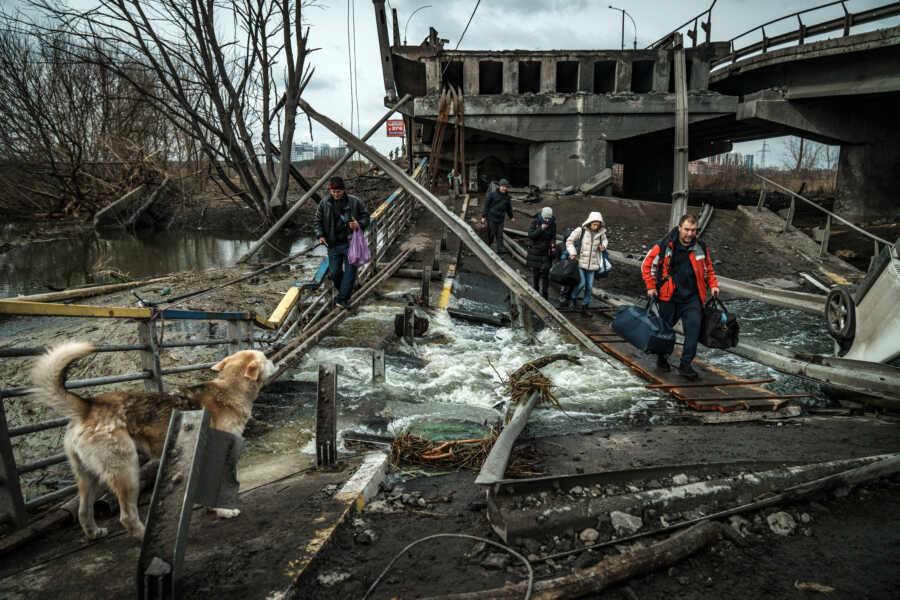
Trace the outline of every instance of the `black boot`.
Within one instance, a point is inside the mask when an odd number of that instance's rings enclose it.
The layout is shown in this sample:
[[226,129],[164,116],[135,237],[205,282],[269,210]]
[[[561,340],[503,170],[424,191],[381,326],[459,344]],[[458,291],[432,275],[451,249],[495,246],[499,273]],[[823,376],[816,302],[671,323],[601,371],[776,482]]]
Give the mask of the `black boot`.
[[669,362],[667,357],[662,355],[657,355],[657,368],[664,372],[671,372],[671,366]]
[[698,379],[699,375],[693,368],[690,364],[680,363],[677,370],[679,374],[686,378],[693,380]]
[[588,310],[588,305],[584,304],[581,304],[580,309],[580,314],[585,317],[591,317],[592,313]]

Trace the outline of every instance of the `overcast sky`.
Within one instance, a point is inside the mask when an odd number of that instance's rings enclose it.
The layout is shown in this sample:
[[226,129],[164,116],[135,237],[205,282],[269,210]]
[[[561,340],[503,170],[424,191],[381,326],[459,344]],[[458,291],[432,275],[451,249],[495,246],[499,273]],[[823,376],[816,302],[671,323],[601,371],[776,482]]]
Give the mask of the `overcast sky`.
[[[621,12],[608,8],[610,1],[567,0],[482,0],[460,45],[460,50],[541,49],[619,49],[621,42]],[[316,67],[315,80],[304,96],[311,104],[349,127],[351,118],[349,61],[347,45],[347,8],[355,6],[357,66],[361,131],[365,131],[382,115],[384,90],[381,72],[373,3],[369,0],[325,1],[321,7],[307,10],[313,46],[323,48],[310,57]],[[390,7],[397,9],[402,37],[405,28],[407,42],[414,45],[426,37],[429,26],[434,26],[452,50],[458,42],[477,0],[390,0],[387,13],[390,22]],[[794,12],[821,5],[824,1],[794,0],[718,0],[712,12],[712,39],[724,41],[768,21]],[[637,48],[643,48],[709,7],[712,0],[618,0],[611,3],[626,10],[636,25]],[[817,11],[804,18],[806,23],[843,15],[838,5]],[[854,12],[885,4],[889,0],[847,0],[848,9]],[[400,144],[382,133],[372,136],[370,143],[384,152]],[[769,142],[766,164],[780,160],[781,142]],[[336,138],[322,128],[314,127],[315,140],[336,143]],[[735,150],[746,153],[755,152],[763,145],[760,141],[739,144]],[[625,17],[625,46],[631,47],[636,30]],[[310,135],[304,122],[298,131],[305,141]],[[796,19],[782,25],[780,30],[796,29]],[[900,19],[894,18],[879,25],[900,25]],[[409,19],[414,10],[429,3],[433,6],[419,11]],[[779,32],[779,27],[774,25],[766,30],[771,35]]]

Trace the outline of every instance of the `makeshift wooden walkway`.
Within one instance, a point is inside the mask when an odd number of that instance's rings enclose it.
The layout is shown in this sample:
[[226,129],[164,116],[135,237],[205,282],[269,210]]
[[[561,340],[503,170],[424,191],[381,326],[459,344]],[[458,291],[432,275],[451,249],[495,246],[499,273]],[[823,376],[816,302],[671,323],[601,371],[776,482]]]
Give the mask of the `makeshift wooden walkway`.
[[615,309],[592,311],[596,314],[590,318],[583,317],[576,313],[567,313],[571,322],[608,354],[624,363],[650,382],[647,387],[667,391],[691,408],[699,411],[777,410],[792,398],[809,396],[804,394],[780,395],[759,385],[774,380],[766,379],[748,381],[699,359],[695,359],[692,364],[700,376],[698,380],[690,380],[678,374],[676,368],[681,352],[677,346],[669,360],[673,365],[671,372],[664,372],[656,366],[656,356],[642,352],[627,342],[610,328],[611,321],[604,316],[604,312],[611,317]]

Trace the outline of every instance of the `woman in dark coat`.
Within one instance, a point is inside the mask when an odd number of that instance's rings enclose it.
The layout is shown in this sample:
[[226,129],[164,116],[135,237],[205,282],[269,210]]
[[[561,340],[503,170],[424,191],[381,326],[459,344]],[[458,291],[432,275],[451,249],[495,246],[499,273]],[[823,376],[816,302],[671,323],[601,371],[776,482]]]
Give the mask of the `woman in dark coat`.
[[531,223],[528,234],[531,243],[527,255],[527,266],[533,273],[533,286],[544,298],[548,298],[549,273],[556,247],[556,238],[557,230],[551,207],[544,207],[541,212]]

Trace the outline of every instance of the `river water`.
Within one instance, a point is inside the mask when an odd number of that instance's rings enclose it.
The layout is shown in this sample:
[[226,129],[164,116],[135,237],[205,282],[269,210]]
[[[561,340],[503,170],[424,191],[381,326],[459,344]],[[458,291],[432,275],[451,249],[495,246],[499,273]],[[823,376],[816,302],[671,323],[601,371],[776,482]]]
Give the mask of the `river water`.
[[[427,337],[411,346],[391,336],[394,318],[419,287],[416,281],[396,280],[383,285],[377,299],[362,307],[313,350],[287,375],[299,392],[260,409],[270,428],[264,435],[250,439],[240,465],[251,483],[279,473],[314,464],[315,385],[319,363],[339,364],[339,441],[352,431],[391,436],[405,429],[435,439],[462,439],[481,436],[501,422],[504,396],[502,380],[526,362],[556,352],[581,357],[581,350],[546,328],[530,344],[519,330],[458,322],[441,311],[432,312]],[[153,235],[153,240],[124,236],[90,238],[84,242],[58,241],[15,248],[0,256],[0,296],[45,291],[47,281],[58,287],[83,283],[99,260],[138,278],[190,268],[197,269],[228,264],[249,247],[250,241],[194,232]],[[612,429],[672,421],[684,413],[662,392],[644,388],[646,383],[617,361],[588,356],[578,363],[556,362],[541,370],[553,382],[553,391],[564,409],[540,408],[534,412],[525,435],[543,435],[591,429]],[[828,354],[833,348],[820,319],[792,310],[771,307],[751,300],[732,300],[727,306],[739,315],[743,338],[765,341],[795,350]],[[746,378],[776,378],[768,387],[780,393],[813,394],[803,405],[828,402],[817,384],[781,374],[731,354],[702,348],[699,357]],[[55,474],[24,478],[28,495],[63,485],[68,479],[67,465],[59,465]],[[372,344],[385,339],[386,382],[371,383]],[[44,451],[60,452],[61,429],[46,433]],[[301,239],[276,242],[286,251],[302,249],[310,240]],[[39,457],[17,456],[20,461]]]
[[[10,244],[26,235],[30,226],[10,222],[0,228],[0,298],[47,292],[88,284],[109,283],[116,279],[114,272],[126,274],[131,281],[169,273],[230,265],[249,248],[257,236],[249,234],[245,236],[231,234],[224,236],[205,231],[166,231],[142,232],[137,235],[114,231],[21,244]],[[275,236],[271,244],[286,253],[300,251],[312,242],[311,238]],[[262,261],[284,256],[269,247],[263,247],[255,258]]]

